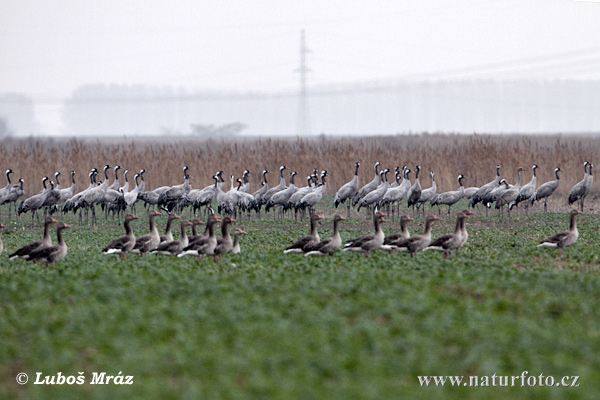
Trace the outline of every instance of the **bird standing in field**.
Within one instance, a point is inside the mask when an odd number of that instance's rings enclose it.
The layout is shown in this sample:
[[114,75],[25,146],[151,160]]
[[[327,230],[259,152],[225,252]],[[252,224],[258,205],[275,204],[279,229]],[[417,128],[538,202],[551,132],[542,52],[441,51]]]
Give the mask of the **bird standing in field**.
[[338,251],[342,243],[338,225],[342,221],[346,219],[338,214],[335,214],[333,222],[333,235],[329,238],[322,241],[315,245],[312,250],[306,253],[305,256],[314,255],[331,255],[337,251]]
[[323,217],[317,214],[313,214],[310,219],[310,234],[302,238],[293,244],[289,246],[284,250],[284,254],[291,253],[304,253],[311,250],[313,246],[319,243],[320,239],[317,229],[317,225],[319,220],[323,219]]
[[408,239],[403,242],[396,245],[396,249],[402,252],[406,252],[410,253],[412,258],[418,252],[424,249],[430,245],[431,241],[432,223],[439,219],[438,217],[433,215],[429,215],[426,219],[425,232],[421,235],[415,236]]
[[134,215],[127,215],[124,222],[124,226],[126,234],[122,236],[111,241],[103,250],[103,254],[118,254],[122,258],[126,258],[126,254],[133,249],[136,242],[135,236],[130,225],[131,221],[139,218]]
[[466,240],[463,243],[463,232],[465,224],[465,219],[469,215],[468,213],[460,212],[457,216],[455,231],[453,233],[441,236],[435,240],[430,244],[423,250],[433,250],[437,251],[444,252],[446,260],[450,255],[450,253],[455,249],[458,253],[458,249],[463,245]]
[[559,178],[558,172],[562,170],[559,168],[554,169],[556,179],[552,181],[547,182],[543,184],[536,190],[534,194],[531,198],[531,205],[533,205],[535,201],[544,200],[544,213],[548,212],[547,211],[547,199],[552,195],[559,185],[560,181],[560,176]]
[[334,203],[334,207],[337,208],[340,203],[346,203],[347,207],[347,213],[348,219],[350,216],[350,207],[351,199],[358,191],[359,185],[358,170],[360,166],[360,162],[355,162],[355,172],[352,180],[341,187],[337,192],[335,196]]
[[[591,188],[593,182],[592,171],[592,164],[585,160],[584,167],[584,176],[583,180],[576,184],[571,190],[568,199],[568,204],[570,205],[578,200],[579,202],[580,209],[583,213],[584,207],[584,201]],[[589,164],[589,174],[587,168]]]
[[384,241],[385,235],[380,225],[386,220],[383,218],[386,214],[378,211],[374,213],[373,218],[375,233],[373,234],[365,235],[355,239],[348,241],[343,250],[345,251],[363,252],[368,259],[370,253],[380,248]]
[[9,259],[12,260],[16,258],[28,259],[30,254],[35,251],[44,247],[48,247],[52,246],[52,240],[50,235],[49,228],[50,224],[57,222],[57,220],[49,216],[46,216],[44,222],[44,232],[42,240],[35,241],[24,246],[9,255]]
[[44,247],[35,251],[31,253],[28,259],[29,261],[33,261],[35,263],[39,262],[44,263],[48,266],[49,265],[54,269],[54,263],[62,260],[66,256],[67,252],[67,248],[66,244],[62,235],[62,230],[71,228],[71,226],[67,224],[60,222],[57,227],[57,236],[58,242],[55,246]]
[[570,211],[570,226],[568,231],[561,232],[541,241],[538,247],[543,247],[558,248],[560,251],[560,256],[562,259],[563,253],[563,248],[573,245],[577,241],[579,234],[576,223],[575,218],[578,214],[581,214],[581,211],[577,209]]

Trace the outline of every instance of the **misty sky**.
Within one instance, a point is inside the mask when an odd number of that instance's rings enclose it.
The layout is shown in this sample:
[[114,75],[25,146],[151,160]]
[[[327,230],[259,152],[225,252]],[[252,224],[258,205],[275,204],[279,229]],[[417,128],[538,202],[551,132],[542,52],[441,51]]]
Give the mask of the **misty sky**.
[[[393,1],[324,1],[236,0],[224,2],[206,1],[111,0],[83,1],[8,0],[0,2],[0,92],[16,92],[28,95],[51,106],[69,95],[76,87],[86,83],[101,83],[165,85],[189,89],[246,90],[268,91],[292,89],[298,86],[299,40],[301,28],[306,30],[307,45],[312,51],[308,59],[311,85],[379,80],[472,78],[565,78],[600,79],[600,3],[591,1],[547,0],[513,0],[477,1],[455,0]],[[38,116],[49,124],[54,115]]]

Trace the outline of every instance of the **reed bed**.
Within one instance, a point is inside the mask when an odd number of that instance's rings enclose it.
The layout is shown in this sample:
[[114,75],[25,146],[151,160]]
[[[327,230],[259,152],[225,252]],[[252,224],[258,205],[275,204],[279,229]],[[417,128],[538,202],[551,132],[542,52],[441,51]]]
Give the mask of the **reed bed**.
[[[279,165],[287,165],[286,178],[291,170],[298,171],[297,186],[305,186],[305,178],[315,169],[329,171],[328,194],[333,194],[342,185],[352,179],[354,162],[360,161],[359,177],[361,186],[374,177],[373,164],[379,160],[385,168],[407,165],[414,170],[416,163],[422,166],[421,183],[424,188],[431,186],[429,171],[434,171],[439,191],[455,190],[458,186],[457,175],[463,172],[465,186],[481,186],[494,178],[496,163],[502,166],[501,174],[512,184],[516,179],[516,168],[524,167],[523,184],[531,178],[531,166],[538,163],[538,184],[554,179],[553,170],[558,166],[563,170],[558,193],[567,193],[574,184],[582,179],[584,160],[595,161],[594,156],[600,153],[600,138],[589,136],[554,136],[414,134],[370,137],[262,138],[220,138],[205,140],[183,137],[157,140],[153,138],[119,139],[5,139],[0,146],[1,167],[14,169],[13,184],[20,177],[24,178],[26,196],[40,192],[42,178],[60,170],[64,175],[61,182],[63,187],[70,186],[68,172],[74,168],[79,191],[88,185],[88,173],[94,166],[100,170],[105,164],[121,166],[135,172],[146,168],[147,189],[182,183],[182,167],[189,164],[192,187],[200,188],[212,183],[211,176],[218,170],[240,177],[245,168],[251,170],[253,190],[259,189],[262,169],[270,170],[268,178],[271,185],[277,185]],[[132,185],[134,172],[128,176]],[[109,176],[112,182],[113,174],[111,169]],[[388,177],[393,180],[393,171]]]

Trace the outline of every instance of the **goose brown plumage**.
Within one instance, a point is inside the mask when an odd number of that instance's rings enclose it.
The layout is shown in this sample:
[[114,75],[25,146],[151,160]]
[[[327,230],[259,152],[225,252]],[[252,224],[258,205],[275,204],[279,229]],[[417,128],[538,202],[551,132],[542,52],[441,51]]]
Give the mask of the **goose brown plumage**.
[[430,215],[426,219],[425,232],[421,235],[416,236],[412,237],[401,243],[396,246],[398,251],[410,253],[412,258],[418,252],[422,250],[428,246],[431,242],[431,237],[432,225],[434,221],[439,220],[438,216]]
[[311,229],[309,235],[302,238],[293,244],[289,246],[284,250],[284,255],[291,252],[300,253],[304,253],[311,250],[314,245],[318,244],[320,239],[318,233],[317,229],[317,225],[319,220],[323,219],[323,217],[317,214],[313,214],[310,219]]
[[387,214],[381,212],[375,212],[373,218],[375,233],[367,235],[348,241],[343,251],[363,252],[367,258],[371,252],[380,248],[384,242],[385,236],[380,224],[386,221],[383,217]]
[[50,224],[57,222],[57,220],[49,216],[46,216],[44,222],[44,232],[42,240],[35,241],[17,250],[8,256],[10,260],[17,258],[28,259],[31,253],[44,247],[48,247],[52,246],[52,240],[50,235],[49,228]]
[[136,242],[133,248],[130,252],[137,254],[144,255],[155,248],[160,244],[160,235],[156,226],[155,218],[162,214],[156,211],[151,211],[148,213],[149,221],[149,233],[140,237],[136,238]]
[[336,213],[333,220],[333,235],[329,238],[322,241],[315,245],[312,250],[306,253],[305,256],[316,255],[330,255],[338,251],[341,246],[342,242],[341,237],[339,231],[339,222],[343,221],[346,219]]
[[131,221],[139,218],[135,215],[127,215],[124,222],[124,226],[126,234],[122,236],[111,241],[103,250],[103,254],[119,254],[121,258],[126,258],[126,254],[133,248],[136,242],[136,239],[130,225]]
[[568,231],[561,232],[541,241],[538,247],[545,247],[558,248],[560,251],[560,257],[564,256],[563,255],[563,248],[573,245],[577,241],[579,234],[576,223],[575,218],[577,215],[582,213],[580,210],[576,209],[570,212],[570,226]]
[[67,252],[67,248],[66,244],[62,235],[62,230],[71,228],[71,226],[62,222],[58,224],[56,231],[57,235],[58,242],[55,246],[44,247],[33,252],[29,256],[28,260],[36,263],[40,262],[49,265],[53,268],[55,262],[62,260],[66,256]]

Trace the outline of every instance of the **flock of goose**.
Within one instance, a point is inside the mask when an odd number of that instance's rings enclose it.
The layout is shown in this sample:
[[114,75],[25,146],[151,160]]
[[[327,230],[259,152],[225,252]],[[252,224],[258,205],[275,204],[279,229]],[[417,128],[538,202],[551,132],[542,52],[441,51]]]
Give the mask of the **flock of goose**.
[[[42,180],[43,191],[20,202],[15,210],[18,215],[27,212],[32,212],[32,226],[37,211],[42,210],[46,214],[43,239],[16,251],[10,257],[51,264],[65,257],[67,249],[60,232],[71,227],[63,222],[57,225],[58,244],[52,245],[47,226],[58,221],[50,216],[56,212],[79,212],[80,224],[84,213],[92,212],[92,223],[96,220],[95,207],[99,205],[105,210],[107,219],[110,212],[121,214],[132,208],[135,213],[126,216],[124,221],[125,235],[114,240],[102,251],[107,254],[166,254],[180,257],[189,256],[218,256],[240,251],[238,237],[246,232],[238,229],[230,237],[229,226],[238,214],[254,210],[259,216],[263,205],[266,212],[279,207],[281,215],[292,209],[302,215],[308,210],[311,220],[311,234],[285,251],[301,252],[307,255],[321,255],[332,254],[342,246],[337,225],[346,218],[336,215],[334,219],[334,235],[321,243],[316,232],[316,221],[321,218],[315,211],[327,188],[327,170],[317,174],[317,168],[307,178],[307,186],[295,187],[296,171],[290,172],[289,187],[286,183],[284,165],[279,168],[279,185],[269,188],[266,169],[262,173],[261,188],[250,193],[249,170],[244,171],[240,179],[230,176],[231,187],[226,191],[222,170],[213,175],[214,183],[202,189],[191,189],[187,165],[183,169],[183,183],[175,186],[165,186],[149,191],[145,190],[144,168],[134,176],[135,186],[130,189],[127,169],[123,174],[125,183],[121,187],[119,177],[120,166],[115,166],[113,182],[109,185],[109,164],[103,167],[104,181],[98,182],[99,171],[95,167],[88,174],[90,182],[86,189],[76,193],[75,171],[70,171],[71,185],[65,189],[60,187],[60,172],[54,173],[54,181],[45,176]],[[433,184],[430,188],[422,189],[419,179],[420,165],[416,165],[414,184],[410,179],[411,169],[396,167],[394,183],[388,183],[389,168],[379,171],[380,162],[374,164],[375,175],[372,181],[359,188],[358,172],[360,165],[357,161],[354,166],[354,178],[338,190],[334,199],[335,208],[345,202],[349,216],[351,207],[372,209],[376,233],[347,242],[344,251],[357,251],[367,254],[380,248],[390,251],[408,252],[413,256],[421,250],[430,249],[442,251],[448,256],[451,250],[457,250],[466,243],[467,237],[464,221],[472,212],[466,210],[458,214],[456,232],[431,242],[431,227],[438,217],[427,216],[425,234],[410,238],[406,225],[410,218],[404,215],[401,220],[401,233],[385,238],[381,229],[385,214],[381,210],[386,207],[394,213],[402,201],[418,212],[426,203],[435,206],[447,205],[449,215],[453,205],[465,197],[473,208],[480,202],[488,209],[493,205],[502,212],[506,204],[509,211],[521,203],[527,206],[543,199],[546,212],[546,202],[560,184],[559,167],[554,170],[556,179],[536,187],[536,164],[532,168],[532,177],[528,184],[521,185],[522,168],[518,168],[516,184],[511,186],[500,175],[500,165],[496,166],[496,178],[482,187],[463,187],[464,174],[458,176],[459,190],[438,193],[434,173],[429,173]],[[134,206],[139,200],[150,208],[156,206],[169,213],[165,234],[161,236],[154,221],[158,211],[149,211],[149,233],[136,238],[129,224],[136,219]],[[196,230],[203,223],[197,219],[190,222],[181,220],[181,238],[175,241],[171,232],[172,221],[180,218],[172,211],[192,205],[194,212],[204,206],[209,213],[204,234],[200,235]],[[586,161],[584,165],[584,178],[571,189],[568,204],[578,202],[581,212],[593,183],[592,164]],[[23,194],[23,179],[13,185],[9,176],[14,172],[8,168],[6,175],[8,183],[0,192],[0,204],[9,204],[9,216],[12,207]],[[549,247],[563,248],[577,241],[577,231],[574,219],[575,213],[571,213],[571,227],[566,236],[540,244]],[[212,204],[216,200],[218,213],[225,216],[222,220],[213,213]],[[215,236],[215,226],[221,222],[221,237]],[[193,230],[190,238],[186,233],[189,226]]]
[[[447,259],[453,250],[458,254],[460,248],[465,245],[469,237],[464,220],[475,213],[468,210],[464,210],[457,215],[455,229],[452,233],[441,236],[432,241],[432,224],[440,218],[432,214],[427,216],[425,222],[425,230],[423,234],[411,237],[406,224],[413,219],[405,215],[401,216],[401,223],[400,232],[386,236],[383,231],[381,225],[385,220],[386,213],[378,211],[373,214],[374,233],[355,238],[347,241],[342,251],[362,252],[367,258],[371,252],[381,249],[391,252],[403,252],[408,253],[413,257],[420,251],[432,250],[444,253]],[[333,236],[321,241],[317,229],[317,222],[323,218],[316,214],[311,217],[311,224],[310,233],[285,249],[283,253],[302,253],[306,256],[321,255],[330,255],[338,251],[342,245],[338,224],[346,218],[336,214],[333,220]],[[538,247],[558,248],[562,257],[564,248],[574,244],[579,236],[575,216],[582,212],[576,209],[570,212],[570,225],[568,230],[554,235],[541,241]]]

